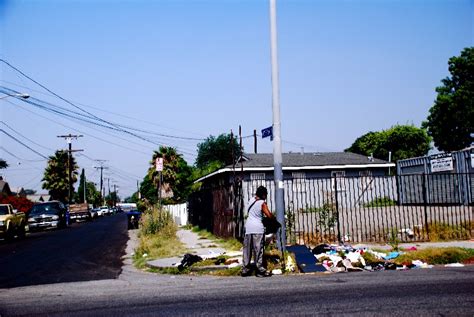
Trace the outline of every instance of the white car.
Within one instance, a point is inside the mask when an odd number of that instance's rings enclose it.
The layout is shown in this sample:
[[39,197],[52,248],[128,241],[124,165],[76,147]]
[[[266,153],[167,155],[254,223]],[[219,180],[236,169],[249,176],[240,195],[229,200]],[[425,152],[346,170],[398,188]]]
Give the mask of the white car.
[[110,209],[106,206],[102,206],[101,208],[100,206],[100,211],[101,211],[103,216],[108,215],[112,214],[111,213]]
[[101,208],[96,208],[93,210],[95,210],[97,217],[99,217],[103,216],[103,212]]

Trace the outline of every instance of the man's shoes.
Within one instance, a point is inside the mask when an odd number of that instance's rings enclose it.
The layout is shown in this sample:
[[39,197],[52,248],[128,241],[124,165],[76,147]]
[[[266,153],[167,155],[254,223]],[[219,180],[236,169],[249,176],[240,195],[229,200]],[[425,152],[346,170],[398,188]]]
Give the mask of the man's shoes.
[[269,272],[265,271],[261,272],[257,272],[256,274],[256,277],[269,277],[273,275]]
[[241,276],[243,277],[247,277],[251,275],[251,272],[249,271],[247,272],[241,272]]

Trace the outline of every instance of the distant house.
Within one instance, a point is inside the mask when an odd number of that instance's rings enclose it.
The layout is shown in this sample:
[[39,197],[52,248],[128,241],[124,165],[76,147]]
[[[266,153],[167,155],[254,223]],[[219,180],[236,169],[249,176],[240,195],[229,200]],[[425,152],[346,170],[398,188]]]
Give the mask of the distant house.
[[7,181],[6,183],[3,179],[4,178],[0,176],[0,195],[12,196],[12,192]]
[[27,199],[35,203],[46,202],[50,201],[51,199],[51,195],[47,194],[35,194],[33,195],[27,195]]
[[[390,169],[394,169],[396,165],[386,161],[349,152],[335,152],[331,153],[284,153],[282,157],[283,185],[285,196],[285,209],[317,208],[342,196],[350,188],[356,198],[353,203],[359,204],[365,199],[370,189],[373,178],[388,175]],[[270,208],[274,208],[274,177],[273,154],[244,154],[234,166],[230,165],[202,177],[196,181],[202,184],[200,192],[192,196],[189,203],[190,222],[194,225],[198,225],[211,231],[220,236],[239,236],[235,232],[237,226],[243,225],[233,223],[236,218],[242,218],[243,206],[254,194],[258,186],[264,185],[269,189],[268,203]],[[360,178],[356,188],[346,181],[349,178]],[[394,196],[387,190],[386,196]],[[393,180],[387,178],[387,183]]]
[[20,188],[16,188],[12,193],[14,195],[18,197],[23,197],[24,199],[27,195],[26,192],[23,187],[18,187]]

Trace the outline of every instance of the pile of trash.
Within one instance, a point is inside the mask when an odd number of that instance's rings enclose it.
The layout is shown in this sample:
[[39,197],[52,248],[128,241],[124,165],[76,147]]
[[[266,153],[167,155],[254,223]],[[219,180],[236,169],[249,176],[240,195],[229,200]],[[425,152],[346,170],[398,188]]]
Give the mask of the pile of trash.
[[[338,245],[320,244],[311,250],[318,263],[322,264],[327,271],[335,273],[342,272],[367,271],[400,270],[404,270],[416,268],[432,268],[433,266],[419,260],[411,261],[411,263],[403,264],[397,264],[390,260],[392,260],[404,253],[402,252],[393,251],[387,253],[377,252],[365,247],[361,248],[355,248],[349,245]],[[372,259],[374,258],[378,261],[371,261],[369,264],[364,257],[365,254],[370,254]],[[417,248],[412,248],[406,251],[413,251]]]

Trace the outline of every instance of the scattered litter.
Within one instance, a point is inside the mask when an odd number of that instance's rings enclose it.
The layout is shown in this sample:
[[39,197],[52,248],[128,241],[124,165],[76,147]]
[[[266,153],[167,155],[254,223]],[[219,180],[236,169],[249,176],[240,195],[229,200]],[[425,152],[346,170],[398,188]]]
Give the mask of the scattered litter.
[[287,258],[285,270],[290,272],[294,272],[295,270],[295,264],[291,256],[288,256]]
[[240,265],[240,263],[236,262],[238,263],[232,263],[228,265],[228,269],[229,268],[239,267]]
[[312,253],[315,255],[317,255],[325,253],[332,250],[330,245],[326,244],[321,244],[312,249]]
[[410,228],[403,228],[405,229],[400,229],[399,232],[401,234],[405,234],[409,236],[407,237],[413,238],[414,236],[414,231]]
[[446,267],[463,267],[466,265],[459,263],[452,263],[444,265]]
[[224,264],[226,265],[230,265],[234,263],[238,263],[240,262],[238,258],[230,258],[226,260],[225,260]]
[[148,256],[147,252],[146,254],[145,252],[142,256],[143,258],[144,256],[144,258]]
[[416,267],[413,268],[433,268],[433,265],[428,265],[428,264],[423,262],[419,260],[414,260],[413,262],[412,260],[412,264]]
[[389,254],[384,257],[382,257],[386,260],[390,260],[395,258],[399,256],[401,254],[398,252],[390,252]]
[[275,269],[270,272],[274,275],[281,275],[282,274],[282,270],[280,269]]
[[414,246],[411,247],[403,250],[406,251],[417,251],[417,248]]
[[180,266],[179,264],[178,268],[180,271],[190,266],[195,263],[199,262],[203,260],[200,256],[191,254],[187,253],[189,254],[185,254],[182,260]]

